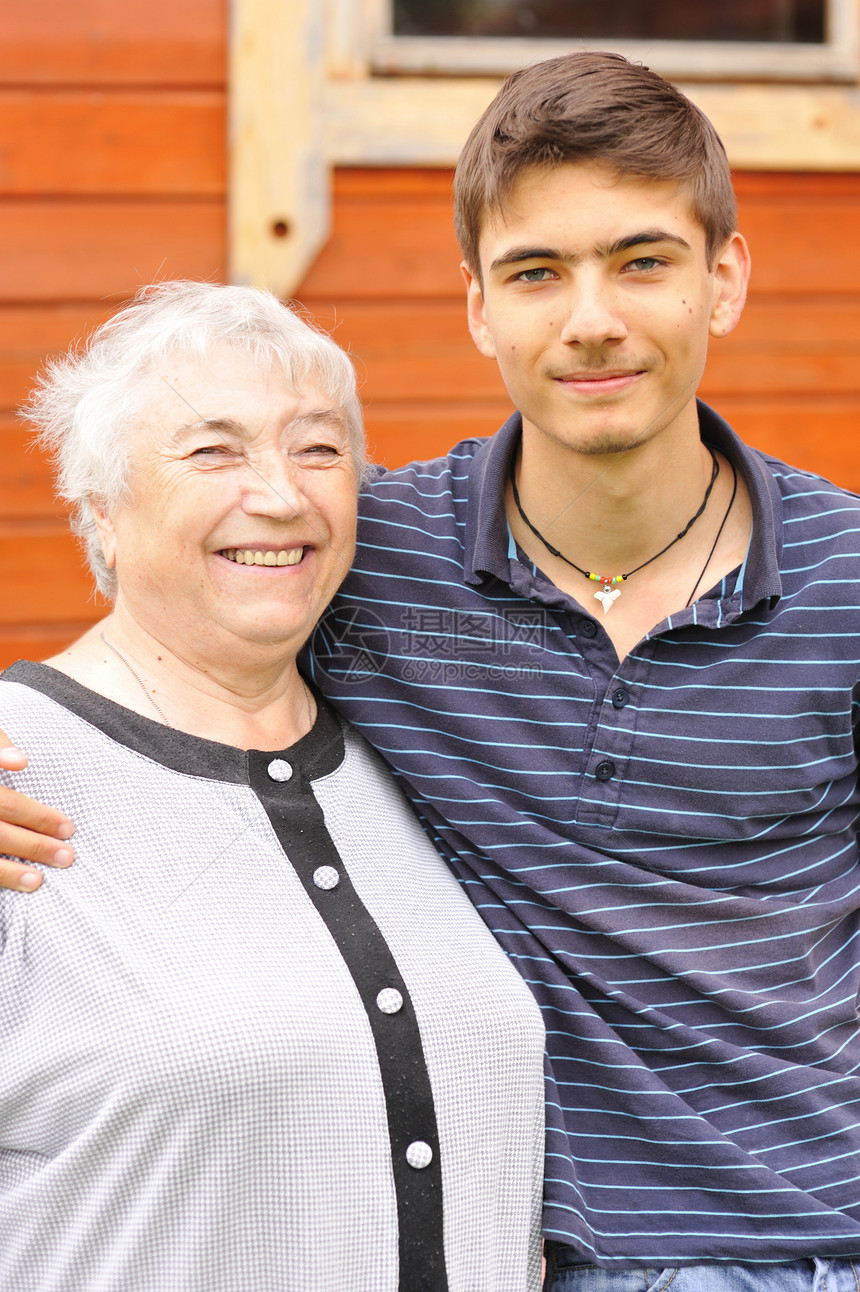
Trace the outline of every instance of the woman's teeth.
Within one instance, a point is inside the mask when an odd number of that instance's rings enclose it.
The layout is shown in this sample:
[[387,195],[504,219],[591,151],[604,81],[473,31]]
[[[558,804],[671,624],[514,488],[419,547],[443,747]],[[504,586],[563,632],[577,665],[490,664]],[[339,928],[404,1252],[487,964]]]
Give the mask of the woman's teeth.
[[304,552],[303,546],[294,549],[276,551],[255,549],[225,549],[220,553],[229,560],[239,564],[263,566],[289,566],[298,564],[301,560]]

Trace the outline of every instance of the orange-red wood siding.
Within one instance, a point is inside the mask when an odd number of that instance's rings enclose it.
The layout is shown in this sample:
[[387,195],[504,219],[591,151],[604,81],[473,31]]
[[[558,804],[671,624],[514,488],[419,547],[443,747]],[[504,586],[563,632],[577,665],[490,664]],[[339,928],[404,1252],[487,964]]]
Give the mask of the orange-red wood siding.
[[[62,509],[53,501],[48,465],[28,447],[26,431],[14,414],[42,361],[87,333],[144,282],[174,275],[222,280],[226,271],[226,0],[75,0],[41,0],[37,6],[5,6],[0,19],[0,623],[0,667],[22,655],[38,658],[55,651],[101,613]],[[492,432],[510,409],[493,363],[479,357],[469,340],[450,209],[450,171],[351,169],[335,174],[333,235],[296,297],[354,355],[362,384],[373,456],[390,465],[441,452],[457,438]],[[754,257],[753,289],[744,319],[734,336],[714,345],[702,391],[749,441],[860,490],[860,453],[855,446],[860,399],[860,175],[739,174],[740,217]]]

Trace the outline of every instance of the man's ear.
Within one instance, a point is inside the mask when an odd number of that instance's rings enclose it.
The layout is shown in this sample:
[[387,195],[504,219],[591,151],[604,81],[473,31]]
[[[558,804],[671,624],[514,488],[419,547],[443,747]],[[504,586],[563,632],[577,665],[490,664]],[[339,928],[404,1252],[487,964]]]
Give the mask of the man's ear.
[[485,313],[483,289],[479,280],[464,261],[459,265],[467,288],[467,311],[469,331],[474,343],[481,354],[488,358],[496,359],[495,347]]
[[713,337],[725,337],[733,331],[740,319],[746,299],[751,263],[748,245],[742,235],[735,231],[729,239],[718,256],[713,271],[713,295],[709,329]]
[[116,535],[114,525],[101,500],[90,498],[89,505],[96,527],[103,554],[108,568],[113,569],[116,563]]

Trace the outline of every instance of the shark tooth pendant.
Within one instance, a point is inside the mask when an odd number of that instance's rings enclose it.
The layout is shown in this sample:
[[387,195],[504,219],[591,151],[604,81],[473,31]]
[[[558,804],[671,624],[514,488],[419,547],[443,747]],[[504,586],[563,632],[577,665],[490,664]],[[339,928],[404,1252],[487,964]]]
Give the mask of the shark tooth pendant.
[[600,576],[588,571],[587,576],[590,580],[600,582],[600,589],[594,593],[594,598],[601,602],[604,614],[608,613],[614,602],[620,595],[620,588],[613,585],[619,584],[626,579],[627,575],[605,576]]
[[620,589],[606,587],[595,592],[594,597],[601,602],[604,614],[608,613],[614,602],[620,595]]

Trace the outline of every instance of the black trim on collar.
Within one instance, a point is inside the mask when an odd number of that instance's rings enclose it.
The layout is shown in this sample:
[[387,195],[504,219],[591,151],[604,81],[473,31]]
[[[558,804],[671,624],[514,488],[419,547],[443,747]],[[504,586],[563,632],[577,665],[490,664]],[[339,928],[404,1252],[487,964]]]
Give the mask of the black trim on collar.
[[[25,685],[55,701],[115,741],[175,771],[204,778],[239,784],[248,782],[251,751],[199,738],[149,719],[96,693],[49,665],[25,660],[16,662],[1,674],[4,680]],[[322,695],[313,687],[317,708],[317,719],[311,731],[288,749],[290,763],[306,783],[328,774],[340,766],[344,756],[343,725]],[[267,762],[287,751],[261,751]]]

